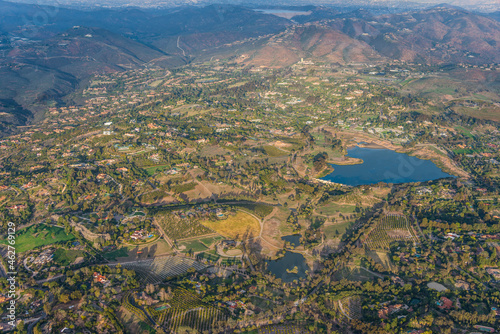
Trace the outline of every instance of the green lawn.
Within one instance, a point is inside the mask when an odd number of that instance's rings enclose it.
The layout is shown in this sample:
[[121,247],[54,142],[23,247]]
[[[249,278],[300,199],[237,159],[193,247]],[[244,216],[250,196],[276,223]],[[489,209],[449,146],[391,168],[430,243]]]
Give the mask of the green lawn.
[[224,238],[220,236],[216,236],[214,237],[210,237],[198,239],[199,241],[200,242],[206,246],[209,247],[213,244],[219,241],[224,239]]
[[122,248],[109,252],[108,252],[103,255],[106,259],[111,260],[115,260],[120,257],[128,257],[128,250],[126,247],[122,247]]
[[331,225],[324,227],[323,232],[324,232],[326,237],[332,239],[336,238],[340,238],[350,227],[353,223],[354,222],[343,222],[343,223]]
[[61,265],[66,266],[72,263],[76,260],[77,257],[81,257],[84,253],[82,251],[76,250],[67,250],[60,248],[55,251],[53,261]]
[[200,252],[206,250],[207,250],[207,248],[204,244],[197,240],[190,240],[192,241],[179,242],[180,247],[181,246],[183,246],[187,247],[182,251],[185,253],[189,251],[196,252]]
[[474,138],[474,137],[469,130],[461,126],[455,126],[455,129],[459,131],[464,135],[470,138]]
[[[44,224],[39,224],[37,225],[33,225],[27,228],[17,231],[17,234],[15,247],[17,252],[21,253],[38,247],[76,239],[72,234],[69,235],[64,232],[64,229]],[[7,244],[7,240],[0,240],[0,243]]]
[[455,149],[452,151],[456,154],[473,154],[474,152],[474,150],[468,149]]
[[149,175],[151,176],[155,174],[160,170],[166,169],[169,165],[156,165],[158,166],[144,167],[142,168],[145,169],[148,174]]
[[354,213],[355,211],[356,205],[348,205],[350,204],[342,205],[333,203],[329,203],[327,204],[317,208],[317,213],[327,215],[333,215],[340,212],[340,213],[347,214]]

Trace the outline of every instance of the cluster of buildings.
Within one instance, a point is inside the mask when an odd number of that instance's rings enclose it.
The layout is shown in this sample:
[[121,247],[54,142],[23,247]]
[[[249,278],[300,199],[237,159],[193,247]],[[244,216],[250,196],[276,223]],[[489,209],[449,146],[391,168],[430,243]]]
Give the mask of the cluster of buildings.
[[52,261],[54,255],[52,249],[47,249],[40,253],[38,257],[37,256],[33,262],[33,264],[39,265],[43,265],[51,261]]
[[100,274],[101,273],[94,272],[93,277],[96,282],[103,284],[107,284],[109,282],[106,278],[106,277]]
[[229,308],[233,310],[237,309],[238,308],[244,308],[245,306],[245,305],[242,301],[238,300],[234,301],[229,301],[225,302],[228,307]]
[[443,296],[444,297],[441,297],[439,301],[436,302],[436,306],[437,305],[439,309],[444,310],[449,310],[453,308],[453,302],[449,299]]
[[407,310],[410,312],[413,310],[405,304],[392,304],[394,305],[385,306],[377,312],[380,319],[388,319],[388,316],[392,314],[403,310]]
[[460,237],[461,236],[455,233],[447,233],[444,237],[445,239],[449,239],[453,240]]
[[136,241],[138,240],[142,240],[150,238],[154,236],[153,234],[141,229],[142,230],[134,231],[134,232],[130,237],[131,239]]

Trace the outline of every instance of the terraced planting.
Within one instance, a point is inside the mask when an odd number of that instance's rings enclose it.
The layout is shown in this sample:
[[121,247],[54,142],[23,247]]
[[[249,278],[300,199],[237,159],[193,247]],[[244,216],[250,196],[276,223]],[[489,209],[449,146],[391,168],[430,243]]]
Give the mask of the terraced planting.
[[311,333],[308,331],[302,326],[290,324],[283,324],[281,325],[272,325],[266,326],[259,328],[258,333],[261,334],[294,334]]
[[191,259],[173,256],[166,256],[164,257],[158,257],[154,259],[149,259],[138,262],[124,263],[121,266],[127,269],[136,271],[142,281],[146,283],[156,284],[170,277],[186,274],[189,268],[193,268],[198,271],[206,268],[206,265]]
[[156,322],[170,331],[176,333],[180,327],[189,327],[200,332],[210,331],[219,322],[224,322],[227,318],[223,311],[203,302],[198,296],[182,288],[174,288],[172,299],[169,302],[170,308],[166,308],[161,310],[152,307],[147,309],[149,313]]
[[415,231],[405,215],[393,214],[388,214],[380,220],[380,221],[369,234],[364,243],[372,250],[378,249],[379,250],[389,250],[390,243],[394,241],[407,241],[417,243],[418,241],[418,237]]
[[362,316],[361,311],[361,298],[359,295],[355,295],[339,300],[338,302],[339,308],[341,312],[348,320],[361,319]]
[[197,219],[193,218],[180,218],[170,214],[161,214],[163,215],[158,215],[155,219],[157,223],[161,226],[163,230],[168,236],[170,238],[174,240],[181,239],[188,237],[193,237],[202,236],[215,233],[210,228],[199,223]]

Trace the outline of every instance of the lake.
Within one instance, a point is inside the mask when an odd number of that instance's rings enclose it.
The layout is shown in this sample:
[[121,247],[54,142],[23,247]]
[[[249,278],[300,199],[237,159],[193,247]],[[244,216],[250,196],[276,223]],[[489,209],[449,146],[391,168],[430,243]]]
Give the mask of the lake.
[[[280,278],[284,282],[291,282],[295,280],[306,277],[306,270],[310,270],[303,255],[298,253],[295,253],[287,251],[283,257],[278,259],[279,260],[266,261],[268,265],[268,269],[276,278]],[[287,270],[293,270],[297,266],[297,273],[287,272]]]
[[293,234],[295,235],[290,235],[281,237],[282,240],[287,241],[294,247],[296,247],[300,246],[300,238],[303,236],[300,234]]
[[364,163],[356,165],[336,165],[332,164],[334,171],[321,179],[323,180],[353,186],[376,184],[380,182],[393,183],[423,182],[433,180],[450,177],[455,177],[444,172],[430,160],[423,160],[403,153],[399,153],[388,149],[382,149],[364,148],[356,146],[356,147],[348,149],[348,156],[354,158],[362,159]]

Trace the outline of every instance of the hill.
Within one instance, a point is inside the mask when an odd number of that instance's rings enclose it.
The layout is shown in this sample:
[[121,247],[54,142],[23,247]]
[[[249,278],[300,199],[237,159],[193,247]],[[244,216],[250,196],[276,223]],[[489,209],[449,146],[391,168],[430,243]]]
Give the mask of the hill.
[[308,25],[306,26],[295,26],[282,33],[269,38],[265,44],[255,50],[248,53],[248,57],[247,64],[257,66],[265,66],[278,67],[291,65],[299,61],[303,58],[325,61],[329,63],[345,64],[355,62],[368,62],[382,59],[369,45],[362,41],[357,40],[339,31],[326,27],[315,25]]
[[[146,9],[128,8],[81,10],[70,8],[11,3],[0,0],[0,87],[0,99],[5,101],[3,109],[6,114],[5,126],[20,125],[42,117],[41,111],[48,105],[60,104],[88,78],[97,73],[108,73],[151,66],[170,68],[217,58],[231,58],[250,66],[284,67],[298,62],[302,58],[334,64],[365,63],[393,60],[432,64],[471,64],[500,63],[500,24],[495,13],[488,16],[473,13],[457,7],[441,5],[422,10],[376,15],[376,11],[359,9],[349,12],[318,6],[302,7],[307,15],[298,15],[288,19],[242,6],[228,5],[190,6],[166,9]],[[35,24],[34,19],[41,14],[45,19]]]
[[[7,101],[4,105],[3,112],[8,113],[9,117],[3,121],[4,125],[24,125],[35,118],[42,118],[40,112],[55,103],[63,103],[63,98],[78,88],[80,83],[94,74],[118,72],[123,70],[140,68],[146,64],[166,66],[167,67],[182,66],[186,62],[180,57],[168,55],[156,49],[100,28],[92,28],[76,27],[44,40],[9,39],[3,46],[3,51],[6,56],[0,59],[0,99]],[[11,132],[4,129],[3,133]]]
[[330,20],[329,25],[333,28],[341,31],[352,37],[366,42],[382,55],[395,59],[412,62],[441,63],[459,63],[482,64],[500,61],[500,22],[494,20],[485,16],[448,6],[437,6],[427,10],[379,16],[369,21],[354,15],[347,18]]

